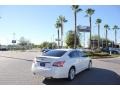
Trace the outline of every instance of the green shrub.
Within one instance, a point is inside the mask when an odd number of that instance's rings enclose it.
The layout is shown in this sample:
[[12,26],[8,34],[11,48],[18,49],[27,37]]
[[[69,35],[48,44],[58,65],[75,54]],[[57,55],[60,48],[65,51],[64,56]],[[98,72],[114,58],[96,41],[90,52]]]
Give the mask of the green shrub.
[[102,56],[100,57],[107,56],[111,56],[107,53],[103,53],[93,52],[87,52],[87,55],[90,56],[100,56],[98,57]]

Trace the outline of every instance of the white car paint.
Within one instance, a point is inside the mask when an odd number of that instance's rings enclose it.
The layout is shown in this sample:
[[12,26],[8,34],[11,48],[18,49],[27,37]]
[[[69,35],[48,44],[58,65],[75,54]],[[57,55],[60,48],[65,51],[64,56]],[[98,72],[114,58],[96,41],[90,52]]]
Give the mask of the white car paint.
[[[48,77],[55,78],[68,78],[68,74],[71,67],[74,66],[75,68],[75,74],[76,74],[88,68],[89,63],[91,59],[88,57],[84,57],[80,56],[82,57],[71,58],[69,55],[70,53],[77,50],[78,51],[83,52],[82,50],[72,49],[55,49],[56,51],[59,50],[66,51],[66,52],[63,56],[59,57],[47,56],[43,56],[43,55],[39,57],[36,57],[33,63],[32,64],[32,69],[31,69],[34,74],[36,75],[40,75],[45,77],[46,78],[50,78]],[[63,61],[64,62],[63,67],[59,67],[53,66],[53,62],[54,63],[59,61]],[[46,62],[45,66],[40,66],[40,62],[43,63],[41,62]]]

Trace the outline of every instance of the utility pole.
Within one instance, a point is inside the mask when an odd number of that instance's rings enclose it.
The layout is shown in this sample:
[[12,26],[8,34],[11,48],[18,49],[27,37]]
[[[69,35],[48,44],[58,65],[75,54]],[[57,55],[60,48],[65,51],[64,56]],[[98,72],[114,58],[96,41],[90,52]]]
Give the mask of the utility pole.
[[15,44],[16,42],[15,37],[15,33],[13,33],[13,41],[12,39],[13,46],[13,50],[15,50]]
[[54,37],[54,33],[51,38],[52,48],[53,49]]

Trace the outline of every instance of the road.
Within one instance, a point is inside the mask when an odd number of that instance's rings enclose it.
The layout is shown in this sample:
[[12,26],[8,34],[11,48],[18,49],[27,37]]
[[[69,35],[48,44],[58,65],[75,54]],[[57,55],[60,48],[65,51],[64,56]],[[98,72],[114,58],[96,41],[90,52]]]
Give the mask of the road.
[[67,79],[54,79],[48,80],[50,79],[44,79],[44,77],[40,76],[34,76],[31,71],[31,67],[32,61],[36,55],[37,56],[40,55],[40,52],[25,52],[15,51],[17,52],[11,51],[2,51],[4,52],[0,52],[0,84],[3,85],[44,85],[42,84],[49,85],[120,85],[120,58],[108,59],[101,59],[93,60],[93,67],[90,71],[86,70],[82,72],[77,75],[76,76],[75,80],[71,81],[72,82],[65,80]]

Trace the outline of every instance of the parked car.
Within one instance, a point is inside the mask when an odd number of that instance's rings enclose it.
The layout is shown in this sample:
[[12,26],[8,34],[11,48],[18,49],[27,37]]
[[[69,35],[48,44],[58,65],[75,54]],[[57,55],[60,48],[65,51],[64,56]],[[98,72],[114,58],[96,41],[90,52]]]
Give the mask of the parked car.
[[8,49],[9,51],[8,46],[4,45],[0,45],[0,51],[8,51]]
[[107,47],[109,48],[102,48],[102,51],[105,52],[110,53],[110,50],[112,54],[120,54],[120,49],[118,48],[113,48],[109,47],[111,48]]
[[45,53],[51,50],[52,49],[43,49],[42,52]]
[[8,48],[0,48],[0,51],[8,51]]
[[108,47],[106,48],[102,48],[101,51],[109,53],[110,51]]
[[120,49],[118,48],[114,48],[112,51],[113,54],[120,54]]
[[49,50],[51,51],[47,52],[43,55],[35,58],[32,64],[32,71],[34,75],[40,75],[45,77],[46,78],[68,78],[68,80],[73,80],[76,74],[77,74],[82,71],[86,69],[90,69],[92,66],[92,62],[91,58],[89,58],[85,52],[79,49],[80,50],[76,49],[56,49],[52,50]]

